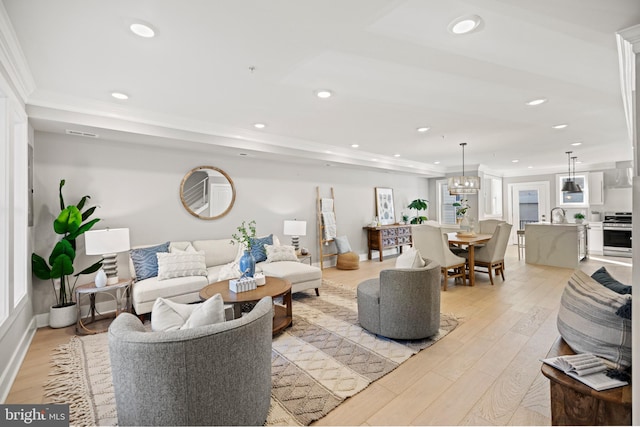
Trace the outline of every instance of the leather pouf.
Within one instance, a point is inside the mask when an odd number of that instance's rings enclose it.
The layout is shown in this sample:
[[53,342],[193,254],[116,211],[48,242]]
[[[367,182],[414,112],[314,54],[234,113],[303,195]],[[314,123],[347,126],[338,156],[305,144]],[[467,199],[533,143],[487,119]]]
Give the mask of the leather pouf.
[[354,252],[346,252],[348,253],[337,254],[337,261],[336,268],[343,270],[354,270],[359,269],[359,256]]

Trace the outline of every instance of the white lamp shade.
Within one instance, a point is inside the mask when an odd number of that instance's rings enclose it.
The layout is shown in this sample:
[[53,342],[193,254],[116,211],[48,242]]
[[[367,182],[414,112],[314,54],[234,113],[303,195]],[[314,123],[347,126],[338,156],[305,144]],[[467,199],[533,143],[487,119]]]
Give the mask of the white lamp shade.
[[451,195],[458,194],[472,194],[477,193],[481,186],[481,182],[478,176],[453,176],[448,178],[448,189]]
[[126,251],[130,249],[129,230],[128,228],[121,228],[119,229],[111,229],[88,231],[84,233],[85,239],[85,250],[87,255],[99,255],[116,253]]
[[284,232],[283,230],[284,235],[297,236],[306,236],[306,221],[290,220],[285,220],[284,223]]

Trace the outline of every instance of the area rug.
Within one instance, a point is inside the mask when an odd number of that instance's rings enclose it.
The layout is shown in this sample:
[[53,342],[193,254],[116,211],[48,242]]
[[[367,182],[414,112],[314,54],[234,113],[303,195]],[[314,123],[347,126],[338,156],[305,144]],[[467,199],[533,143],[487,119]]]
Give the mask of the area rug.
[[[374,335],[361,328],[358,323],[356,293],[351,289],[324,279],[320,297],[302,292],[293,295],[293,325],[274,338],[272,354],[272,396],[267,425],[308,425],[324,416],[346,399],[365,389],[368,385],[392,371],[414,354],[430,346],[453,330],[458,324],[456,316],[442,313],[439,334],[428,339],[413,341],[392,340]],[[69,343],[58,347],[52,356],[52,377],[45,387],[45,397],[52,403],[68,403],[70,407],[70,423],[77,426],[88,425],[118,425],[108,352],[107,333],[80,337],[72,337]]]

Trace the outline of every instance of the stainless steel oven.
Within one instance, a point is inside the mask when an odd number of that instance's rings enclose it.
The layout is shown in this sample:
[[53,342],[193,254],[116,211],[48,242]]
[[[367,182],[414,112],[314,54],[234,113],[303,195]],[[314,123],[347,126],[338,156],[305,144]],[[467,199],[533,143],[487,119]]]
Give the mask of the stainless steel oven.
[[604,255],[626,257],[632,257],[632,214],[627,212],[606,213],[603,223],[603,245]]

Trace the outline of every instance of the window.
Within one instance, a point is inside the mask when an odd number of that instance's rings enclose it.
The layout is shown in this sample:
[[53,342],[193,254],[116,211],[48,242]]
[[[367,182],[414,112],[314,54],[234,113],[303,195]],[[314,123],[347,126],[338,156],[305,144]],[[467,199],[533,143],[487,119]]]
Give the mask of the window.
[[439,198],[439,222],[442,224],[456,224],[456,207],[453,206],[454,203],[464,198],[462,195],[450,195],[446,179],[441,181],[437,181]]
[[563,207],[588,207],[589,194],[588,183],[588,174],[575,174],[574,179],[575,183],[582,189],[582,193],[575,193],[563,192],[562,188],[565,182],[569,179],[569,175],[557,175],[557,182],[558,206]]

